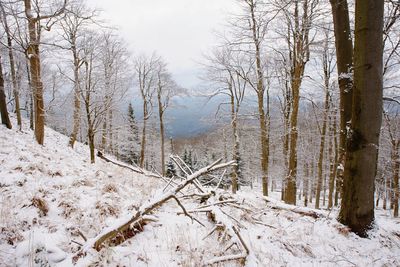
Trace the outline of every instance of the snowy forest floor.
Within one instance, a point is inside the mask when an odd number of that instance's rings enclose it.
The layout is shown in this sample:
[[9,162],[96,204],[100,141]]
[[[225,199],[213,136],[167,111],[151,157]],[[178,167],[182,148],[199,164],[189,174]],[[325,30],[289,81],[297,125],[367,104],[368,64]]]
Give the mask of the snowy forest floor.
[[[117,219],[133,213],[135,209],[154,195],[164,184],[161,180],[140,175],[97,158],[97,164],[90,164],[87,146],[78,143],[74,149],[68,148],[68,137],[46,128],[45,146],[37,145],[30,130],[16,131],[0,127],[0,266],[71,266],[73,256],[84,242],[79,232],[88,238],[94,237],[104,228],[114,223]],[[345,227],[336,221],[337,211],[315,211],[324,216],[317,218],[306,216],[287,210],[295,207],[282,204],[278,201],[266,202],[259,192],[245,188],[237,194],[236,199],[243,209],[225,205],[222,209],[240,223],[240,232],[250,251],[244,266],[400,266],[400,220],[392,218],[389,212],[380,209],[376,210],[376,226],[370,233],[370,238],[363,239],[347,231]],[[182,211],[174,201],[170,201],[154,213],[158,221],[147,224],[142,231],[118,246],[105,248],[99,252],[92,250],[77,262],[77,266],[201,266],[206,261],[223,254],[225,245],[216,233],[204,239],[213,226],[205,214],[195,214],[206,228],[177,213]],[[191,199],[183,202],[188,210],[200,205]],[[230,261],[215,266],[242,266],[240,262]],[[279,199],[278,193],[273,198]]]

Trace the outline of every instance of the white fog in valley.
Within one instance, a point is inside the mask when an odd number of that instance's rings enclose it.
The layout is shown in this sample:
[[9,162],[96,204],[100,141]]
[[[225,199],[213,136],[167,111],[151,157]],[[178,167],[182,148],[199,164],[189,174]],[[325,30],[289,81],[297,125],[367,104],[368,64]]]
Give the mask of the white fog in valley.
[[399,176],[400,168],[400,3],[391,0],[75,0],[0,0],[0,266],[141,266],[145,267],[176,266],[400,266]]

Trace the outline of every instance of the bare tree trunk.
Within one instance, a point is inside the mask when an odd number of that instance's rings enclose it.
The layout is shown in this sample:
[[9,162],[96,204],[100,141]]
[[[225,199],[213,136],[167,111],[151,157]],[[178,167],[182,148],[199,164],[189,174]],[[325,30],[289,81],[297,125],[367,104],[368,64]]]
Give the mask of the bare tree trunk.
[[161,148],[161,172],[164,177],[165,175],[165,134],[163,117],[164,113],[164,109],[162,103],[161,94],[161,90],[157,91],[159,92],[157,96],[158,101],[159,117],[160,128]]
[[266,116],[264,108],[264,95],[265,89],[264,80],[264,76],[261,59],[261,50],[260,46],[261,42],[259,34],[259,30],[255,12],[256,7],[254,1],[249,1],[250,14],[251,18],[251,28],[253,41],[255,48],[256,75],[257,77],[257,88],[256,88],[258,100],[258,106],[260,129],[261,155],[262,188],[263,195],[268,197],[268,178],[269,156],[269,143]]
[[34,130],[34,120],[33,113],[34,115],[33,100],[33,90],[31,80],[29,64],[29,60],[30,59],[26,58],[26,65],[27,75],[28,89],[29,93],[28,94],[27,99],[29,99],[29,109],[28,107],[29,113],[30,129],[33,130]]
[[238,189],[238,184],[239,158],[239,137],[237,131],[237,115],[235,111],[235,106],[234,95],[232,94],[230,95],[231,113],[233,137],[234,144],[233,149],[233,160],[235,161],[236,165],[233,166],[233,170],[231,175],[232,187],[232,193],[235,195]]
[[78,54],[77,54],[75,41],[73,41],[72,49],[74,64],[74,102],[73,123],[73,130],[70,136],[69,145],[73,148],[77,138],[78,130],[79,132],[81,117],[80,119],[81,113],[80,115],[81,110],[80,105],[80,91],[79,70],[79,61]]
[[6,94],[5,96],[4,85],[3,72],[1,58],[1,54],[0,57],[0,110],[2,122],[8,129],[11,129],[12,127],[11,121],[10,121],[7,109]]
[[394,182],[391,178],[390,183],[390,191],[389,189],[390,195],[390,209],[393,210],[394,210]]
[[[336,183],[337,187],[336,191],[340,191],[343,183],[343,171],[345,163],[346,138],[347,132],[346,128],[351,119],[352,101],[353,87],[352,77],[353,59],[353,47],[350,27],[348,5],[347,0],[330,0],[332,10],[334,26],[335,40],[337,60],[338,81],[340,90],[340,133],[338,165],[337,178]],[[337,203],[337,196],[335,196],[335,203]]]
[[224,128],[222,133],[223,135],[224,152],[224,161],[227,161],[228,159],[228,155],[227,144],[227,140],[225,130]]
[[342,203],[338,220],[350,227],[352,231],[363,237],[367,236],[367,232],[372,226],[374,219],[374,205],[375,177],[376,173],[380,131],[382,120],[382,98],[383,85],[382,81],[383,69],[382,55],[383,51],[383,18],[384,0],[356,0],[355,29],[354,72],[354,87],[352,108],[351,131],[346,151]]
[[308,183],[311,185],[309,197],[309,203],[311,204],[313,201],[313,197],[315,193],[315,165],[313,161],[310,165],[311,167],[311,173],[310,178],[312,178],[312,181]]
[[[87,119],[88,129],[88,142],[90,153],[90,159],[92,164],[96,163],[95,162],[95,134],[93,122],[91,115],[90,108],[90,90],[86,88],[85,103],[86,115]],[[86,85],[87,87],[90,82],[90,78],[89,69],[89,63],[87,62],[85,63],[86,67]]]
[[140,161],[140,168],[144,168],[145,157],[146,141],[146,129],[148,113],[147,102],[144,98],[143,109],[143,119],[142,138],[141,142]]
[[[296,204],[296,193],[297,185],[296,187],[297,173],[297,152],[298,130],[297,126],[298,122],[298,118],[300,95],[300,89],[306,64],[309,59],[309,50],[308,37],[312,19],[310,14],[315,7],[309,5],[311,1],[305,0],[302,5],[303,13],[301,18],[299,14],[299,1],[295,1],[294,22],[294,30],[292,54],[291,61],[292,59],[291,72],[291,88],[292,104],[290,120],[290,131],[289,154],[289,166],[286,181],[286,185],[284,197],[284,201],[288,204]],[[300,20],[302,23],[300,26]]]
[[306,162],[304,165],[304,170],[303,187],[303,193],[304,201],[304,205],[306,208],[308,204],[308,200],[309,182],[309,164]]
[[[330,163],[330,171],[329,182],[328,201],[328,209],[332,208],[333,204],[333,196],[335,181],[335,179],[337,171],[338,151],[338,144],[336,135],[337,123],[335,114],[332,114],[331,120],[332,118],[333,122],[333,124],[331,121],[331,127],[330,131],[331,135],[329,147]],[[335,189],[338,190],[338,188]]]
[[316,194],[315,208],[318,209],[320,208],[320,195],[323,177],[323,168],[325,148],[326,133],[327,129],[329,109],[329,101],[330,97],[329,90],[329,72],[327,62],[325,56],[324,59],[324,70],[325,92],[325,97],[324,112],[322,129],[321,133],[320,146],[318,164],[318,176]]
[[41,145],[45,144],[44,143],[44,137],[45,115],[44,103],[43,94],[43,85],[41,79],[41,67],[39,45],[39,38],[37,30],[37,26],[38,19],[33,17],[33,11],[31,7],[31,0],[24,0],[26,17],[28,21],[29,37],[29,43],[27,51],[30,64],[30,69],[31,81],[33,89],[33,93],[35,113],[34,129],[36,141]]
[[9,57],[10,65],[10,69],[12,81],[13,89],[13,93],[15,105],[15,111],[17,118],[17,123],[19,127],[20,131],[22,127],[22,122],[20,109],[19,90],[17,80],[15,64],[12,45],[12,38],[8,24],[7,17],[2,4],[1,2],[0,5],[2,14],[4,27],[7,38],[8,53]]
[[[288,88],[285,97],[286,99],[284,105],[285,105],[284,110],[284,133],[283,148],[283,152],[285,168],[285,172],[288,172],[289,166],[288,156],[289,154],[289,145],[290,137],[289,133],[290,123],[291,106],[290,101],[291,103],[291,97]],[[282,179],[281,200],[284,200],[285,183],[285,179]]]
[[103,121],[102,127],[102,131],[101,142],[100,150],[105,151],[105,150],[107,143],[107,123],[108,117],[107,119],[107,114],[105,114]]
[[394,217],[398,218],[399,214],[399,183],[400,163],[400,157],[399,153],[400,145],[400,140],[392,140],[392,151],[391,156],[392,160],[393,180],[393,203]]
[[113,110],[110,108],[108,115],[109,115],[108,132],[108,141],[109,139],[108,149],[109,153],[114,154],[113,141]]
[[88,129],[88,140],[90,152],[90,159],[92,164],[96,163],[95,162],[95,148],[94,137],[94,133],[93,126],[89,126]]
[[383,210],[386,210],[387,208],[388,191],[388,188],[390,188],[390,183],[389,178],[388,180],[385,174],[384,179],[384,184],[383,201]]
[[299,93],[300,85],[297,80],[293,84],[293,109],[291,114],[290,125],[290,133],[289,156],[289,165],[284,196],[284,200],[286,203],[296,205],[296,192],[297,162],[297,144],[298,134],[297,123],[298,119],[299,99],[300,98]]

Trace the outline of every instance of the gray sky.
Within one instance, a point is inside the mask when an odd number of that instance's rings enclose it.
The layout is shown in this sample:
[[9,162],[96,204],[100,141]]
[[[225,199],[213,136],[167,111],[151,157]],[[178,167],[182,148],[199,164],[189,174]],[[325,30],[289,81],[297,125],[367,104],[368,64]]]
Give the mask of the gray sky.
[[195,62],[201,60],[201,55],[216,42],[213,31],[221,29],[229,12],[233,11],[236,5],[234,0],[88,0],[90,5],[98,7],[104,11],[103,17],[112,24],[119,27],[121,34],[127,41],[130,45],[131,50],[135,53],[145,52],[149,54],[154,50],[167,61],[170,69],[178,83],[186,87],[192,87],[197,84],[198,64]]

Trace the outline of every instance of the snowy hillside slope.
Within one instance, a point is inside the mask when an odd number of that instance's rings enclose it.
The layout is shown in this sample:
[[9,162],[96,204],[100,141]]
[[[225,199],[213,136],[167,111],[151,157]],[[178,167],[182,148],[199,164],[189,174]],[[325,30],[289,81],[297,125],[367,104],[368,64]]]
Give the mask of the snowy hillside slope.
[[[90,239],[119,218],[132,214],[136,208],[156,194],[164,185],[161,180],[140,175],[97,158],[97,164],[91,165],[88,161],[89,157],[87,147],[77,143],[75,150],[68,147],[68,138],[50,129],[46,129],[45,146],[36,145],[31,130],[16,131],[0,127],[0,266],[71,266],[73,256],[85,242],[82,235]],[[302,215],[289,210],[298,208],[282,204],[278,201],[265,201],[258,192],[240,191],[236,198],[239,207],[228,205],[221,208],[240,226],[241,235],[251,251],[244,266],[400,266],[400,220],[391,218],[389,214],[381,210],[377,210],[377,224],[369,239],[362,239],[351,233],[334,219],[337,211],[316,211],[323,216],[316,218]],[[145,226],[143,231],[118,246],[105,248],[98,252],[91,250],[76,263],[81,266],[200,266],[206,261],[224,254],[225,242],[217,233],[205,238],[213,226],[204,213],[195,215],[206,226],[204,227],[179,214],[182,210],[171,200],[154,213],[158,220]],[[200,203],[186,199],[183,204],[189,209],[197,207]],[[231,261],[216,266],[241,266],[239,262]]]

